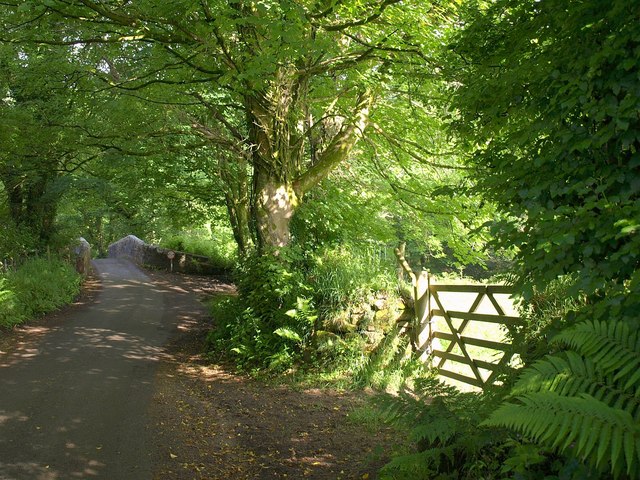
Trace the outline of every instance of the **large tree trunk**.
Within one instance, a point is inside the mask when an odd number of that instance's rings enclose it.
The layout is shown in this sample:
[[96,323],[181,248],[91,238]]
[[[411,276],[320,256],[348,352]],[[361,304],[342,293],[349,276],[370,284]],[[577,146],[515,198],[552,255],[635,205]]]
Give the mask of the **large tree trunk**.
[[282,101],[274,111],[265,107],[263,102],[252,99],[248,102],[250,109],[248,117],[250,136],[252,140],[253,188],[251,212],[258,249],[263,252],[277,251],[291,242],[290,222],[305,193],[327,177],[332,170],[348,157],[368,123],[369,111],[373,98],[370,92],[366,92],[358,97],[352,117],[345,119],[341,129],[328,143],[324,150],[317,155],[316,162],[301,172],[301,137],[295,138],[293,125],[282,125],[288,121],[282,111]]
[[276,99],[275,95],[250,96],[246,99],[248,132],[251,145],[251,161],[253,169],[253,181],[251,203],[252,226],[256,239],[258,250],[262,252],[272,252],[288,245],[291,239],[289,225],[297,203],[291,183],[299,168],[299,148],[292,149],[291,128],[287,102],[291,96],[276,88],[279,95]]
[[290,222],[298,203],[297,197],[292,187],[277,179],[269,176],[264,172],[254,172],[254,192],[253,215],[256,225],[258,241],[258,246],[261,251],[272,251],[288,245],[291,239],[290,228]]

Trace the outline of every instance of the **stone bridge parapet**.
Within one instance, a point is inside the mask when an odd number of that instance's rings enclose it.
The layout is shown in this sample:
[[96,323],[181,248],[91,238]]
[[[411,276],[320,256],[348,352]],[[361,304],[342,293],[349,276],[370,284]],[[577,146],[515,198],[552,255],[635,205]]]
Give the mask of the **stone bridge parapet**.
[[156,269],[191,274],[218,275],[225,275],[229,273],[226,270],[212,264],[208,257],[189,253],[172,250],[155,245],[145,243],[144,241],[133,235],[129,235],[109,245],[108,250],[108,258],[126,258],[139,265]]

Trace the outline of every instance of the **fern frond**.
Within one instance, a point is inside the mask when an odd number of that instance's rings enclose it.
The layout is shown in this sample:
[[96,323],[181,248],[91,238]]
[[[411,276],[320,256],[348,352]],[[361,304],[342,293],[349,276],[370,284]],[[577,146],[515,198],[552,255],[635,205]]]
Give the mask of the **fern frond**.
[[572,351],[568,351],[557,355],[551,355],[539,360],[523,371],[520,378],[516,383],[511,392],[512,397],[532,392],[551,391],[563,396],[575,396],[582,393],[587,394],[613,407],[623,409],[637,419],[640,415],[640,396],[637,389],[631,390],[612,373],[605,375],[594,362]]
[[458,432],[458,422],[456,422],[454,418],[446,417],[442,417],[438,418],[435,418],[428,423],[419,423],[412,428],[410,434],[410,440],[417,442],[421,442],[425,441],[430,445],[443,445],[450,441]]
[[626,322],[618,321],[598,321],[594,320],[582,322],[567,330],[562,332],[555,337],[553,342],[566,345],[585,357],[589,358],[605,373],[614,373],[616,381],[626,378],[624,389],[637,389],[640,385],[640,376],[636,375],[640,367],[640,332],[632,330]]
[[518,397],[519,403],[505,403],[481,425],[506,427],[519,432],[541,444],[575,456],[598,467],[602,467],[604,463],[609,465],[609,469],[615,478],[619,478],[623,470],[622,464],[627,475],[634,476],[640,472],[640,426],[628,412],[610,406],[594,397],[584,394],[572,397],[562,396],[555,392],[541,392],[527,393]]
[[383,478],[404,479],[426,479],[433,475],[434,471],[424,457],[424,453],[413,453],[394,457],[391,461],[382,468],[381,473]]
[[453,461],[455,454],[453,446],[445,446],[447,447],[429,449],[421,452],[398,456],[394,457],[388,464],[384,466],[381,472],[384,475],[391,475],[391,478],[399,478],[415,480],[425,480],[434,478],[434,475],[438,473],[444,463]]
[[574,352],[567,352],[563,355],[548,356],[536,362],[524,371],[512,390],[512,395],[519,395],[527,392],[542,391],[546,390],[555,391],[563,395],[572,395],[578,392],[585,392],[593,382],[595,376],[595,369],[593,363],[581,357]]

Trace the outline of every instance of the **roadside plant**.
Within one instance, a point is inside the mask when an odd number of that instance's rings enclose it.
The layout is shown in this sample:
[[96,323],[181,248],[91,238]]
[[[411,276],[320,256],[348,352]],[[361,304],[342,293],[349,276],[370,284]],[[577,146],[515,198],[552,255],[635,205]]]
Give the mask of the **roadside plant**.
[[509,400],[492,413],[484,425],[507,427],[548,448],[577,458],[604,474],[610,474],[615,478],[637,478],[640,470],[640,336],[638,325],[632,326],[625,322],[613,320],[605,321],[592,320],[582,322],[554,337],[553,344],[567,348],[563,352],[545,357],[524,370],[511,392]]
[[556,343],[552,342],[554,336],[563,330],[574,325],[578,321],[576,314],[587,302],[587,298],[583,296],[572,296],[571,292],[576,281],[576,275],[566,275],[551,282],[543,289],[534,288],[532,296],[528,301],[520,303],[520,314],[524,321],[521,326],[513,327],[506,332],[514,351],[521,359],[524,365],[528,365],[548,354],[558,351],[561,347]]
[[0,277],[0,326],[2,327],[9,328],[24,321],[25,316],[20,305],[16,300],[16,295],[7,284],[8,282],[7,278]]
[[39,258],[32,258],[23,263],[16,271],[10,272],[4,278],[0,278],[0,326],[9,327],[57,309],[66,304],[70,303],[79,292],[81,283],[81,278],[70,265],[60,260]]
[[235,276],[239,296],[218,305],[213,313],[217,326],[209,335],[209,343],[214,351],[231,353],[240,369],[265,369],[273,373],[286,371],[298,361],[314,330],[316,315],[310,296],[310,290],[298,268],[300,255],[297,250],[290,248],[281,250],[278,255],[264,255],[256,254],[245,259],[236,271]]
[[414,389],[402,391],[397,397],[385,397],[379,402],[386,420],[409,431],[409,439],[414,446],[414,451],[396,457],[381,470],[381,478],[398,480],[463,479],[500,479],[501,462],[506,449],[505,442],[507,438],[505,429],[479,426],[500,398],[495,392],[491,394],[465,393],[441,382],[433,375],[416,380]]

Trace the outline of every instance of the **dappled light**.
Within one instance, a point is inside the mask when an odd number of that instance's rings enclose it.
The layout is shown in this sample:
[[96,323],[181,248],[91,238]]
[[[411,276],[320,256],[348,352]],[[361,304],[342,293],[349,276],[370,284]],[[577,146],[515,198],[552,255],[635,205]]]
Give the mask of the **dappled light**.
[[351,472],[346,478],[355,478],[352,473],[357,470],[370,475],[385,457],[375,451],[374,444],[390,442],[389,431],[373,433],[354,429],[347,416],[355,405],[361,405],[363,400],[354,394],[316,389],[298,391],[282,386],[270,386],[247,377],[233,374],[219,366],[209,364],[201,356],[183,352],[187,362],[178,364],[176,369],[166,373],[186,391],[192,392],[188,401],[168,390],[162,390],[158,400],[161,411],[177,407],[180,414],[177,418],[162,416],[164,423],[173,427],[173,437],[161,431],[167,457],[176,451],[170,440],[185,434],[194,448],[182,451],[173,466],[168,465],[163,468],[164,478],[225,478],[306,478],[341,478],[341,472]]
[[170,359],[163,346],[172,331],[181,323],[193,317],[193,312],[183,311],[178,314],[165,300],[166,288],[152,284],[149,278],[128,262],[111,260],[96,263],[103,279],[103,288],[91,308],[78,307],[72,320],[63,322],[53,319],[50,325],[24,329],[20,334],[20,343],[0,357],[0,446],[0,478],[34,479],[105,478],[139,478],[133,473],[139,471],[141,478],[147,477],[151,469],[147,455],[140,455],[134,444],[146,438],[147,404],[150,399],[156,367],[160,361]]
[[624,480],[640,478],[640,11],[637,0],[235,0],[230,2],[207,0],[8,0],[0,4],[0,480],[51,480],[374,479],[578,478]]

